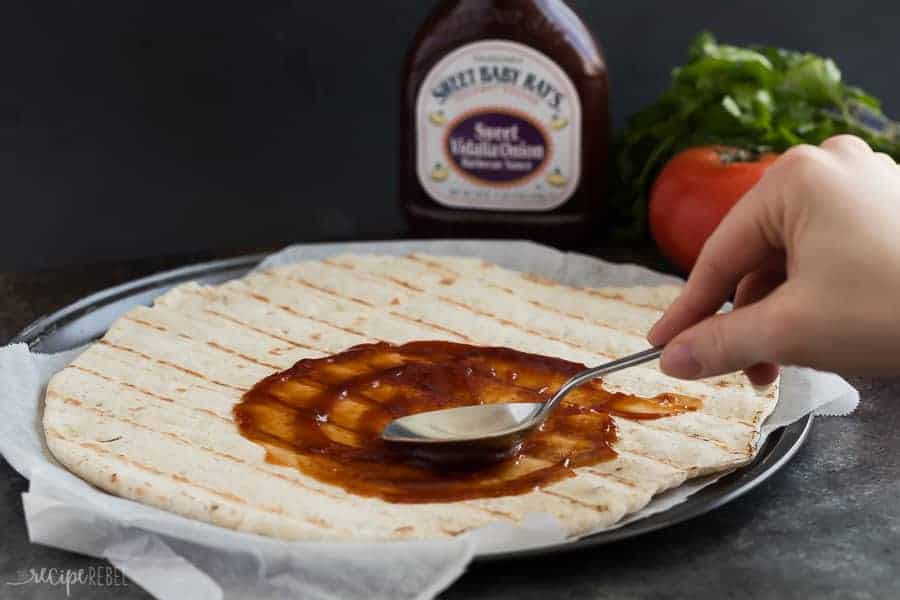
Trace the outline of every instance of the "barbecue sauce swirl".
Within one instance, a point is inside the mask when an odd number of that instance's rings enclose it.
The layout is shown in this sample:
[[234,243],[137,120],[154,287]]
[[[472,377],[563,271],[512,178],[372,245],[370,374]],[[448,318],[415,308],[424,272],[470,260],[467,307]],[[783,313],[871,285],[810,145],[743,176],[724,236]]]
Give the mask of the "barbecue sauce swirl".
[[635,419],[656,419],[698,409],[700,400],[670,392],[649,398],[608,391],[596,380],[572,391],[538,431],[530,436],[514,456],[480,469],[448,469],[387,444],[379,437],[382,430],[393,419],[420,412],[482,403],[546,401],[569,377],[586,368],[581,364],[500,347],[483,347],[440,341],[418,341],[400,345],[376,343],[357,346],[330,357],[304,360],[257,383],[233,409],[241,435],[265,447],[269,463],[294,467],[307,475],[355,494],[401,503],[438,502],[521,494],[574,475],[574,469],[614,458],[617,432],[613,416]]

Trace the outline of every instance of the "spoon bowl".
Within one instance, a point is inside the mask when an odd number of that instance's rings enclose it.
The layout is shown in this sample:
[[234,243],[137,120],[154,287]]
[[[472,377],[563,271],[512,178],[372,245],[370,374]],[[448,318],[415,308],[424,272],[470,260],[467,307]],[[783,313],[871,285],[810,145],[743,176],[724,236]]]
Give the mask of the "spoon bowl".
[[544,423],[552,411],[572,389],[595,378],[659,358],[663,348],[652,348],[578,373],[564,383],[552,398],[543,403],[502,403],[474,405],[419,413],[393,420],[380,434],[385,442],[430,462],[443,465],[452,464],[464,465],[496,462],[515,454],[530,434]]
[[475,405],[420,413],[392,421],[381,433],[382,439],[405,454],[420,459],[427,465],[432,465],[453,471],[474,470],[510,458],[516,454],[528,436],[540,423],[531,426],[546,403],[499,403],[495,404]]

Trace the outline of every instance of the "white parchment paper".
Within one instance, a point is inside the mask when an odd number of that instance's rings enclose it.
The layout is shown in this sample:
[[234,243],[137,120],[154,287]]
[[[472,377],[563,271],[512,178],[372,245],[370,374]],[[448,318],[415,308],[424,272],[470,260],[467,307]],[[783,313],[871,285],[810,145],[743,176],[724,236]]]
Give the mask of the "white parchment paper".
[[[559,524],[550,515],[533,515],[517,526],[498,524],[452,539],[391,543],[286,542],[216,527],[101,492],[58,465],[45,447],[40,423],[44,392],[48,379],[76,356],[80,349],[53,355],[35,354],[23,344],[0,347],[0,454],[31,483],[22,500],[31,541],[98,557],[104,557],[159,599],[283,598],[288,596],[309,599],[431,598],[453,582],[476,555],[561,543],[566,538]],[[618,265],[580,254],[561,252],[529,242],[453,240],[304,245],[290,247],[264,260],[263,267],[307,259],[317,259],[348,251],[402,255],[412,252],[480,257],[505,266],[581,286],[669,284],[680,280],[633,265]],[[839,376],[806,369],[784,370],[779,406],[763,427],[764,435],[807,414],[845,415],[855,410],[859,394]],[[714,477],[689,482],[654,499],[647,507],[624,522],[632,522],[684,502],[689,495],[718,479]]]

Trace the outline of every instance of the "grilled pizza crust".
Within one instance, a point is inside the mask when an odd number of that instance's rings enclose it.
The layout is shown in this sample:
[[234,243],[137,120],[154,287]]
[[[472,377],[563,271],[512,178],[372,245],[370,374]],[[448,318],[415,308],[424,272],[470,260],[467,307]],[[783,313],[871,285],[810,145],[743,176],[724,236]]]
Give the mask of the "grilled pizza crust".
[[240,436],[232,417],[232,407],[255,382],[302,359],[329,355],[368,341],[406,342],[428,338],[507,347],[593,365],[646,347],[644,334],[678,292],[678,286],[578,289],[466,257],[344,255],[257,272],[219,286],[181,285],[156,300],[154,306],[134,308],[48,384],[43,421],[47,444],[54,456],[71,471],[107,492],[217,525],[285,539],[388,540],[451,536],[498,521],[519,521],[530,513],[550,513],[573,535],[609,526],[646,505],[654,495],[701,475],[732,469],[749,461],[755,453],[761,424],[776,404],[777,386],[759,392],[740,374],[688,383],[663,375],[654,364],[610,375],[605,381],[607,388],[649,396],[669,390],[702,398],[701,410],[649,422],[615,418],[619,433],[616,459],[576,470],[577,476],[522,495],[430,504],[396,504],[354,495],[311,478],[296,470],[266,463],[264,449]]

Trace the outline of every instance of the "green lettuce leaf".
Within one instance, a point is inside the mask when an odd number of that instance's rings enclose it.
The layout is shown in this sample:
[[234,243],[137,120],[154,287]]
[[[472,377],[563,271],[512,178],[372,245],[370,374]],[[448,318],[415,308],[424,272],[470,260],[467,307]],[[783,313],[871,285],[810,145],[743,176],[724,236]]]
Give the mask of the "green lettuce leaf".
[[647,199],[652,183],[662,166],[678,151],[698,145],[721,144],[736,146],[752,152],[781,151],[800,143],[818,144],[834,134],[850,133],[865,139],[876,151],[886,152],[900,161],[900,127],[881,112],[879,101],[862,90],[844,83],[839,69],[833,60],[812,54],[771,47],[740,47],[718,43],[710,33],[702,32],[691,44],[688,63],[673,70],[671,87],[655,102],[632,116],[616,143],[616,185],[613,202],[620,226],[618,232],[630,235],[646,235]]

